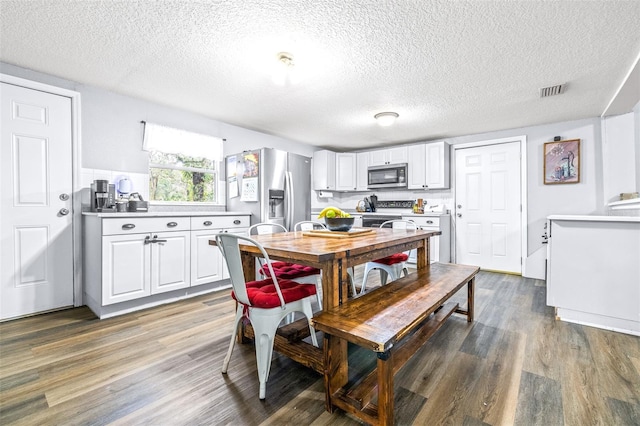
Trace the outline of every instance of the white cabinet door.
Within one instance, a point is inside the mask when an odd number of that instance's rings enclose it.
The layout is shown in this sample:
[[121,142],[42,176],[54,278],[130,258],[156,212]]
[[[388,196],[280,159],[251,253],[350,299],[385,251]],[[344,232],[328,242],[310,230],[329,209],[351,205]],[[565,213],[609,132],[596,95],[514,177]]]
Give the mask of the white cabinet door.
[[425,184],[428,189],[442,189],[449,188],[450,184],[450,175],[449,171],[450,167],[450,155],[449,144],[445,142],[434,143],[426,144],[425,174]]
[[389,164],[407,163],[408,159],[407,148],[404,146],[400,147],[390,148],[387,150],[388,154],[388,160]]
[[445,189],[450,187],[450,163],[449,144],[445,142],[437,142],[435,143],[412,145],[407,147],[408,161],[408,189]]
[[388,157],[387,150],[381,150],[369,151],[369,165],[374,166],[382,165],[387,164],[388,160]]
[[379,150],[370,151],[369,162],[371,166],[383,165],[388,164],[407,163],[408,159],[407,148],[404,146],[400,147],[396,147]]
[[322,150],[314,152],[313,157],[313,190],[336,190],[336,153],[331,151]]
[[192,231],[191,236],[191,286],[199,285],[221,280],[224,278],[224,261],[220,250],[216,247],[209,244],[209,242],[218,233],[222,231],[218,229],[210,229],[212,230]]
[[151,295],[183,288],[189,287],[190,283],[190,231],[180,231],[178,232],[169,232],[153,234],[151,246]]
[[368,184],[368,176],[369,156],[369,152],[358,152],[356,155],[356,191],[366,191]]
[[408,170],[407,189],[424,189],[426,181],[425,178],[425,170],[426,148],[425,144],[419,144],[417,145],[412,145],[407,147],[408,163]]
[[356,190],[356,153],[336,153],[336,190],[341,191],[352,191]]
[[151,295],[150,277],[151,267],[151,245],[146,243],[145,239],[150,234],[132,234],[130,235],[120,235],[106,236],[102,238],[102,305],[108,305]]

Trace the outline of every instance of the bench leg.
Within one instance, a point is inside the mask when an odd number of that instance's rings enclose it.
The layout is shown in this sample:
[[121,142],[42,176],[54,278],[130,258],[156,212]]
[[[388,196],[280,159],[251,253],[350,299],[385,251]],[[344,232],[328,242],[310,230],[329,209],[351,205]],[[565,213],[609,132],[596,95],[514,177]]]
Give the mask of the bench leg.
[[394,410],[393,406],[394,400],[394,382],[393,361],[394,357],[392,352],[386,352],[384,353],[379,353],[377,362],[378,394],[378,419],[380,425],[393,425],[394,421]]
[[469,322],[473,322],[474,320],[474,295],[475,279],[475,275],[468,283],[468,289],[467,287],[468,292],[467,311],[467,321]]

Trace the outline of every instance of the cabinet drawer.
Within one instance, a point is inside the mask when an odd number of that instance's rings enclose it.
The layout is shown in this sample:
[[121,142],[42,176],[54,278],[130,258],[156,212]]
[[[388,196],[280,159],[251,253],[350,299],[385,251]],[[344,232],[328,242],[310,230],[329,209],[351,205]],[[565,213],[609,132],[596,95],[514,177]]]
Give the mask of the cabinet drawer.
[[439,228],[440,224],[440,217],[423,216],[419,216],[409,216],[407,217],[403,216],[403,219],[411,220],[415,222],[417,226],[422,227],[434,227]]
[[191,230],[195,230],[218,229],[225,228],[250,227],[250,216],[199,216],[197,217],[191,217]]
[[190,230],[190,217],[164,217],[142,218],[130,218],[105,218],[102,222],[102,235],[109,235],[128,234],[173,231],[186,231]]

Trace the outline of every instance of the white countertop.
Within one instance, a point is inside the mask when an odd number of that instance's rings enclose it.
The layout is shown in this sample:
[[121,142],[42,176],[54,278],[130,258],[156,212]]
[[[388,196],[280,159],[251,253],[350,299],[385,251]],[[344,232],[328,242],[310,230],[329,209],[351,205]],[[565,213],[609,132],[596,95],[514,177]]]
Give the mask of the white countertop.
[[640,217],[626,216],[609,216],[587,215],[551,215],[546,218],[549,220],[581,221],[602,222],[633,222],[640,223]]
[[251,214],[246,212],[212,211],[152,211],[150,212],[82,212],[83,215],[107,218],[139,217],[191,217],[214,216],[245,216]]

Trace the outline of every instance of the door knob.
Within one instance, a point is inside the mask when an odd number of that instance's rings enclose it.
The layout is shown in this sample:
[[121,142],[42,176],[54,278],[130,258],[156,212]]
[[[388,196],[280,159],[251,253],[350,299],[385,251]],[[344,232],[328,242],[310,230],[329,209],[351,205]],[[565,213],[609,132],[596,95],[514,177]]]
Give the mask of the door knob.
[[64,193],[59,196],[59,198],[60,200],[65,201],[69,200],[69,198],[70,198],[68,194]]
[[59,210],[59,215],[64,216],[69,214],[69,210],[65,208],[63,208]]
[[457,217],[460,217],[458,218],[462,217],[462,214],[461,213],[457,213]]

